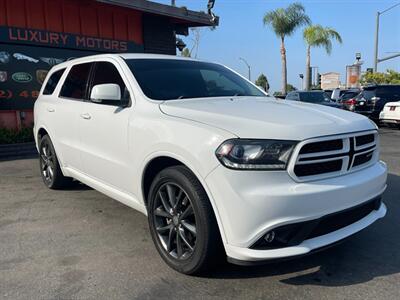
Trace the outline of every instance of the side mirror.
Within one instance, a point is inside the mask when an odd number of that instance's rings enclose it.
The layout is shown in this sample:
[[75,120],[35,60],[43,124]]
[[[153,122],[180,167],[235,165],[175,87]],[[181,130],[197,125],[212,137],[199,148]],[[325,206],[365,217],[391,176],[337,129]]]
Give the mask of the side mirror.
[[90,100],[97,103],[101,103],[103,100],[110,101],[120,102],[121,100],[121,90],[118,84],[99,84],[99,85],[95,85],[92,89],[90,97]]

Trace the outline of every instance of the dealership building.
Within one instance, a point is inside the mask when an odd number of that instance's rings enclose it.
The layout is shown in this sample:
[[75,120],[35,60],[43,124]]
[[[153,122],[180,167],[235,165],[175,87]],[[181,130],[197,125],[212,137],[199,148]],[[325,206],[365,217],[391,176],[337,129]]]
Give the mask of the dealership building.
[[75,58],[100,53],[121,52],[154,53],[175,55],[177,51],[177,40],[176,35],[187,35],[189,27],[210,26],[215,26],[218,21],[212,14],[190,10],[143,0],[0,0],[0,127],[19,128],[32,125],[33,119],[33,105],[48,71],[53,65]]

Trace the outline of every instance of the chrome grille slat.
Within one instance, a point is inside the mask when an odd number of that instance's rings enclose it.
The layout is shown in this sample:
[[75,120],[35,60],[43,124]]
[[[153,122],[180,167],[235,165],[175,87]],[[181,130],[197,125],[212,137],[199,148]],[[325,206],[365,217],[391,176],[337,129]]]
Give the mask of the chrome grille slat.
[[[368,166],[377,160],[379,153],[379,149],[378,145],[379,137],[377,131],[369,131],[326,137],[316,138],[300,142],[295,150],[288,168],[288,172],[295,180],[301,182],[322,179],[337,176],[344,175],[351,172],[356,171]],[[341,139],[342,149],[326,151],[318,151],[318,145],[323,149],[331,149],[334,144],[339,145]],[[340,159],[343,165],[339,171],[339,164]],[[374,140],[370,142],[372,135]],[[301,151],[305,148],[308,151]],[[310,152],[310,149],[317,152]],[[354,164],[357,158],[357,165]],[[311,169],[316,167],[316,171]],[[371,152],[371,156],[367,155]]]

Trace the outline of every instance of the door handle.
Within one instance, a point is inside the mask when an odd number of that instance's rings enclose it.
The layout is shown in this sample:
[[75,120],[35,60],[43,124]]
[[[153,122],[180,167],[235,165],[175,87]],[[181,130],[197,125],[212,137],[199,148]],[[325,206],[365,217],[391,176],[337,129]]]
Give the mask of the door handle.
[[90,114],[86,113],[84,114],[79,115],[84,119],[86,120],[90,120],[91,118]]
[[48,107],[47,110],[49,112],[55,112],[55,109],[50,107]]

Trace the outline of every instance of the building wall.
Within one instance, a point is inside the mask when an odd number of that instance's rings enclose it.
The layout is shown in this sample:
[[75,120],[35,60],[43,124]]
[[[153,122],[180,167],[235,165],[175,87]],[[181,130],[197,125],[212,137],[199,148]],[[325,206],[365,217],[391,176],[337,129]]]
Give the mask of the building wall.
[[142,16],[141,12],[87,0],[0,0],[0,26],[5,26],[36,29],[50,31],[76,34],[88,36],[121,40],[133,41],[139,44],[143,44]]
[[335,89],[340,87],[340,75],[339,73],[331,72],[330,73],[322,74],[321,77],[321,88],[324,90],[329,89],[327,90]]
[[[25,60],[16,60],[12,55],[16,53],[22,53],[33,57],[38,60],[42,56],[66,60],[72,57],[77,57],[110,51],[103,47],[88,47],[86,43],[83,48],[73,43],[62,44],[35,42],[32,37],[47,36],[51,34],[71,34],[69,41],[75,41],[86,37],[110,41],[126,41],[127,47],[112,48],[113,52],[135,52],[158,53],[176,55],[174,28],[169,18],[144,13],[135,10],[97,2],[92,0],[0,0],[0,52],[10,53],[9,64],[0,64],[0,72],[6,73],[7,81],[0,80],[0,127],[17,128],[24,126],[31,126],[33,119],[32,107],[40,88],[37,72],[44,72],[52,66],[41,61],[34,65]],[[32,80],[26,84],[16,82],[11,79],[12,75],[21,72],[30,74]]]
[[173,26],[168,18],[161,17],[149,15],[144,15],[143,20],[144,51],[147,53],[152,53],[165,54],[176,55],[176,39]]

